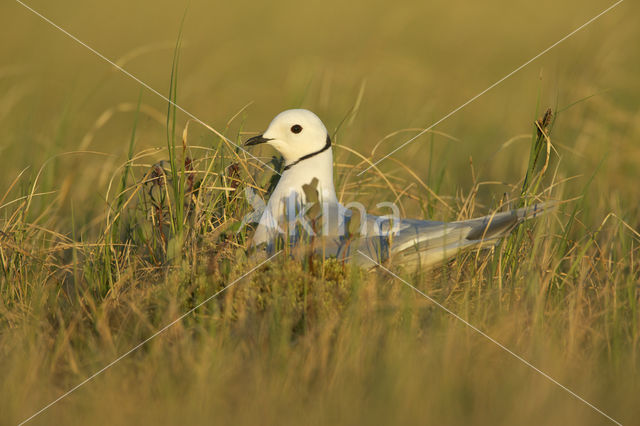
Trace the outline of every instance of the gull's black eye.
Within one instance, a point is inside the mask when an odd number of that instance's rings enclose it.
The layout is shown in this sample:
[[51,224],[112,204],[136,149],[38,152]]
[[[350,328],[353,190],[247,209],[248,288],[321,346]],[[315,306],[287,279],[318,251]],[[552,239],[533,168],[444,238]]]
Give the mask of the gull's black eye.
[[291,127],[291,132],[294,132],[292,133],[297,134],[301,132],[302,131],[302,127],[300,125],[296,124]]

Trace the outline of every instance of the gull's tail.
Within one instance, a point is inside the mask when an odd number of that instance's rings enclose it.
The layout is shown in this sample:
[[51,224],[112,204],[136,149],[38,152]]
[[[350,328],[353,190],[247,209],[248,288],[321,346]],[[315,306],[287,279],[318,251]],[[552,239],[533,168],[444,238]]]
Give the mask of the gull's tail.
[[500,213],[496,213],[482,217],[464,221],[454,222],[454,223],[471,227],[470,232],[466,235],[465,239],[469,241],[486,242],[499,239],[508,234],[519,224],[528,219],[533,219],[549,212],[557,207],[558,202],[551,201],[550,202],[538,203],[531,206],[512,210]]
[[422,267],[432,266],[446,261],[460,252],[467,249],[476,249],[490,247],[496,244],[522,222],[541,216],[552,210],[557,206],[558,202],[545,202],[530,206],[499,213],[495,213],[482,217],[449,223],[424,222],[421,224],[415,223],[411,232],[401,232],[396,239],[395,244],[391,245],[387,253],[392,263]]

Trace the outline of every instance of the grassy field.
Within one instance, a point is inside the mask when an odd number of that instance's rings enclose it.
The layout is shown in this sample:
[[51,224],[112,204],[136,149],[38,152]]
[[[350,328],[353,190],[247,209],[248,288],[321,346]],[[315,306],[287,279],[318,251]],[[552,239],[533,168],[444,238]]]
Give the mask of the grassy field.
[[[251,232],[238,226],[250,208],[243,195],[249,185],[266,195],[274,174],[17,3],[0,4],[3,43],[0,52],[0,424],[18,424],[190,310],[196,310],[31,420],[29,424],[426,424],[607,424],[611,421],[383,270],[368,271],[311,256],[300,262],[282,254],[243,277],[258,264],[247,249]],[[397,202],[405,216],[451,221],[489,213],[506,198],[519,199],[538,135],[534,123],[551,107],[549,164],[525,193],[527,199],[562,200],[556,212],[523,227],[493,250],[467,253],[434,270],[414,272],[389,265],[395,273],[617,421],[630,425],[640,417],[639,395],[640,169],[640,58],[632,52],[640,37],[638,5],[627,0],[372,170],[356,174],[612,4],[606,1],[470,2],[276,2],[93,2],[32,0],[28,4],[238,144],[265,128],[273,116],[285,108],[306,107],[318,113],[334,137],[336,185],[341,201],[362,201],[375,215],[378,201]],[[275,153],[265,146],[253,153],[276,168]]]

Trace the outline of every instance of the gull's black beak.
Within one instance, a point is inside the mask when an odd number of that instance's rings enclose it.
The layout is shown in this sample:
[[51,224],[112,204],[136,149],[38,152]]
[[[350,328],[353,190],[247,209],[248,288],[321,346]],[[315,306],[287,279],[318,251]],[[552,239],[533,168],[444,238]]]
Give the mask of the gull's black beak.
[[247,146],[251,146],[260,144],[265,143],[273,139],[268,138],[265,138],[262,134],[257,136],[252,137],[246,141],[244,145]]

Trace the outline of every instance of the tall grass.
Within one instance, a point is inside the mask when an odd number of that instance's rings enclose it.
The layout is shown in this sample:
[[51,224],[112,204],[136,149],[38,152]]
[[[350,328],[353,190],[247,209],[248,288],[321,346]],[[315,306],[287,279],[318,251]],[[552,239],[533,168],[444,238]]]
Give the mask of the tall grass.
[[[359,270],[347,264],[315,257],[303,262],[286,256],[275,259],[38,417],[35,423],[137,423],[217,420],[223,422],[375,421],[514,422],[526,415],[527,421],[600,423],[603,418],[383,272]],[[129,147],[129,159],[112,177],[121,186],[107,203],[115,207],[103,224],[103,235],[94,242],[68,237],[28,219],[35,187],[5,208],[1,259],[4,363],[2,412],[9,422],[19,421],[234,280],[252,265],[247,241],[251,230],[234,231],[248,207],[240,194],[255,176],[263,188],[270,174],[263,171],[244,176],[238,170],[256,170],[258,165],[245,159],[240,167],[236,154],[220,146],[192,159],[176,150],[165,150],[173,167],[133,168],[138,155],[134,150],[136,118]],[[577,210],[560,211],[523,229],[489,253],[468,253],[433,271],[401,272],[406,279],[596,405],[620,419],[632,415],[635,399],[626,393],[633,389],[638,337],[636,236],[621,220],[582,236],[570,229]],[[538,133],[532,141],[531,177],[535,172],[536,160],[546,151]],[[390,192],[406,190],[406,181],[386,179]],[[360,188],[379,188],[385,179],[373,179]],[[549,182],[548,195],[562,187]],[[474,202],[461,198],[462,206]]]

